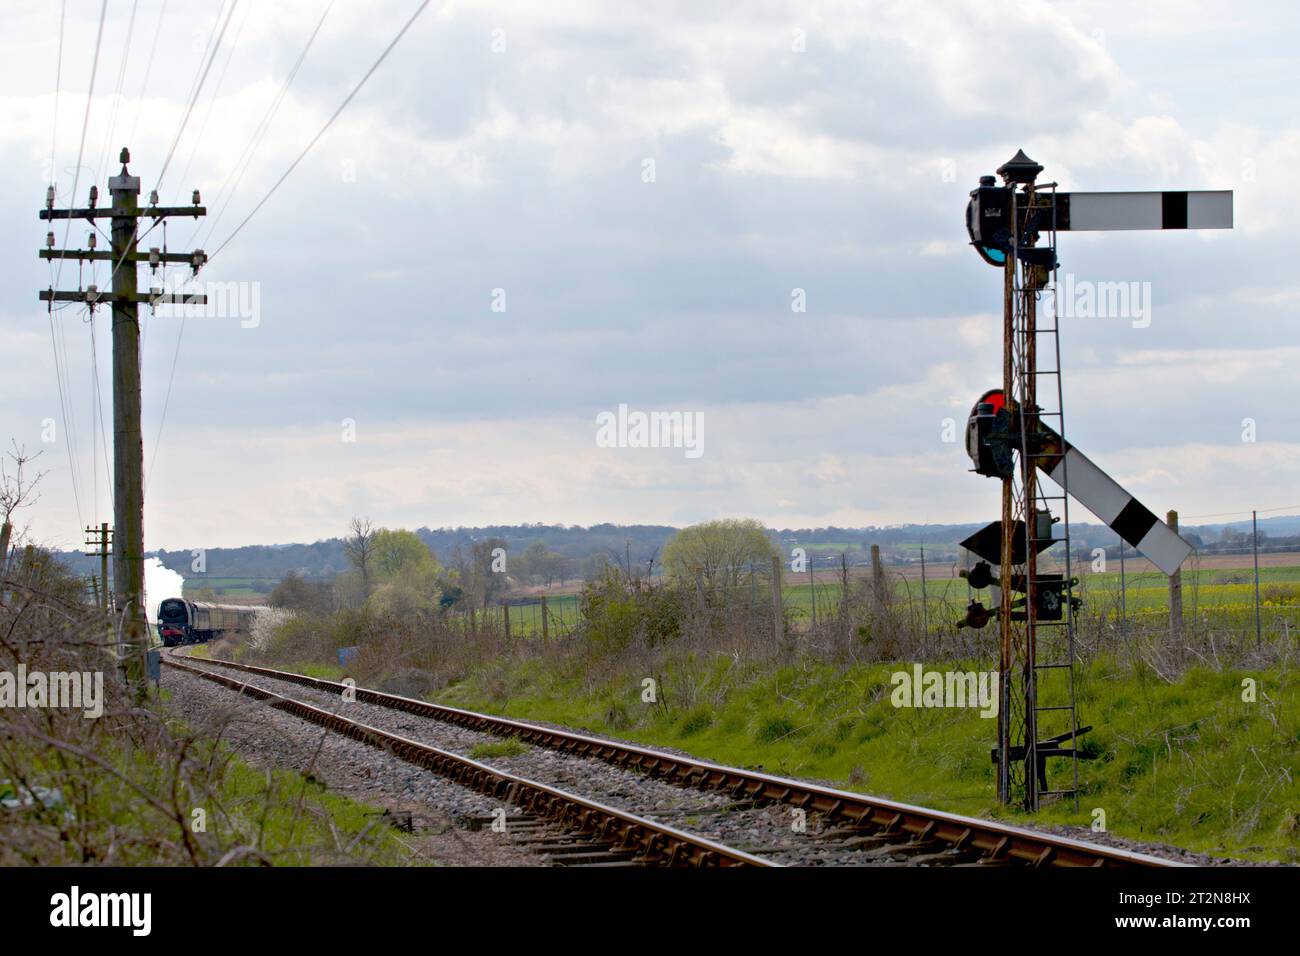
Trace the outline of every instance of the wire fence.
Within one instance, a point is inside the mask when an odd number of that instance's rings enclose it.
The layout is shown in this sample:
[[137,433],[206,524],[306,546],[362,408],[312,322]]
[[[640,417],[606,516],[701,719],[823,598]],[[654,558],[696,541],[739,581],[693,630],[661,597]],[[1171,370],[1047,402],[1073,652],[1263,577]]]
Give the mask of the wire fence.
[[[517,641],[592,638],[609,643],[630,640],[652,642],[687,631],[704,639],[727,632],[739,643],[770,644],[783,652],[804,645],[857,655],[867,647],[876,658],[896,652],[905,656],[981,658],[994,654],[998,639],[996,587],[975,588],[964,575],[979,560],[968,552],[953,553],[936,548],[899,549],[887,555],[875,548],[864,551],[821,552],[721,568],[700,568],[685,577],[635,575],[611,564],[605,576],[562,591],[497,597],[489,606],[460,604],[437,613],[437,619],[464,640],[492,637]],[[1072,594],[1081,601],[1076,620],[1080,628],[1108,645],[1134,637],[1157,640],[1191,631],[1241,643],[1266,641],[1275,636],[1289,640],[1300,626],[1300,553],[1238,548],[1236,566],[1225,565],[1226,550],[1192,554],[1171,587],[1171,580],[1130,549],[1077,549],[1071,560]],[[1039,566],[1044,573],[1064,572],[1064,555],[1059,548],[1042,553]]]

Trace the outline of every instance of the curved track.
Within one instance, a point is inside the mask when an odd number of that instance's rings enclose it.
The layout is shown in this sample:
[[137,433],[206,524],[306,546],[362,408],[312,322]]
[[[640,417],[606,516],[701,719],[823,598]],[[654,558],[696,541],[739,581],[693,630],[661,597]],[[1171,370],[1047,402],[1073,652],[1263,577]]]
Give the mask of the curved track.
[[[737,799],[759,804],[780,803],[824,816],[838,835],[878,843],[893,851],[901,850],[917,863],[966,863],[1063,867],[1165,867],[1182,865],[1171,860],[982,819],[944,812],[787,778],[712,763],[688,757],[507,718],[464,710],[275,669],[218,660],[203,660],[203,664],[289,682],[334,693],[351,690],[357,700],[583,757],[598,759],[687,787],[725,792]],[[434,750],[445,764],[447,758],[473,766],[469,774],[486,774],[548,792],[550,788],[365,725],[358,725],[368,732],[398,741],[402,747]],[[248,687],[250,693],[290,700],[213,673],[210,669],[168,659],[168,663],[236,687]],[[659,838],[706,863],[732,864],[684,848],[689,835],[676,830]],[[336,721],[345,719],[295,701],[292,706],[313,710]],[[770,862],[735,849],[747,864]],[[714,855],[726,849],[707,840]],[[640,821],[650,827],[671,830],[663,825]]]
[[405,761],[448,778],[468,788],[524,809],[529,816],[555,822],[568,831],[609,850],[614,857],[643,865],[704,867],[773,866],[772,862],[707,839],[493,767],[487,764],[380,729],[231,677],[173,659],[167,661],[168,665],[220,684],[284,712],[390,752]]

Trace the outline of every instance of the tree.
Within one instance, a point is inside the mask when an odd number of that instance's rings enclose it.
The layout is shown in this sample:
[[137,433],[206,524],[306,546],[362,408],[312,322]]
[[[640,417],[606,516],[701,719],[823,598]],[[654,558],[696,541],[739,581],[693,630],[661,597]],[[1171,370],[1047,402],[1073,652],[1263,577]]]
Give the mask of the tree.
[[518,559],[518,570],[520,579],[533,578],[539,578],[543,576],[546,563],[549,553],[546,545],[543,541],[539,540],[530,544]]
[[368,594],[364,580],[360,572],[355,569],[351,569],[341,573],[334,578],[330,586],[333,601],[340,607],[351,609],[361,608],[366,602]]
[[440,597],[439,606],[442,611],[448,611],[463,599],[464,593],[462,588],[454,584],[450,580],[444,579],[439,582]]
[[603,578],[606,574],[611,562],[608,554],[599,552],[587,555],[580,560],[580,576],[588,581],[597,581]]
[[557,578],[562,587],[567,577],[571,576],[572,562],[567,556],[554,552],[549,552],[546,561],[546,577],[548,586]]
[[488,608],[492,598],[507,588],[506,574],[495,569],[494,551],[499,548],[505,550],[507,542],[497,536],[475,541],[471,546],[469,559],[461,573],[461,585],[472,598],[473,606]]
[[431,611],[439,594],[442,569],[432,551],[415,533],[404,530],[381,529],[373,534],[369,564],[375,586],[366,603],[372,610],[394,617],[408,617],[420,612]]
[[407,573],[432,571],[432,576],[436,578],[439,567],[435,556],[426,544],[412,531],[381,529],[373,535],[370,563],[378,581],[391,581]]
[[24,475],[24,468],[42,453],[38,451],[32,455],[27,455],[24,448],[13,441],[13,450],[6,456],[13,461],[12,476],[3,459],[0,459],[0,574],[7,565],[14,514],[22,508],[34,505],[39,498],[36,488],[46,473],[40,472],[29,479]]
[[271,606],[292,610],[324,613],[331,609],[332,602],[332,588],[328,583],[307,581],[296,571],[290,570],[270,593],[268,602]]
[[295,571],[289,571],[271,593],[268,602],[271,606],[298,610],[305,609],[310,599],[307,582]]
[[373,527],[369,518],[354,517],[350,524],[350,534],[344,541],[344,549],[349,559],[361,575],[364,590],[368,594],[370,585],[370,561],[374,551],[374,543],[377,532]]
[[778,553],[761,524],[753,519],[725,519],[701,523],[681,530],[664,547],[661,564],[667,574],[680,583],[694,583],[697,573],[706,587],[735,587],[746,577],[752,565],[764,571]]

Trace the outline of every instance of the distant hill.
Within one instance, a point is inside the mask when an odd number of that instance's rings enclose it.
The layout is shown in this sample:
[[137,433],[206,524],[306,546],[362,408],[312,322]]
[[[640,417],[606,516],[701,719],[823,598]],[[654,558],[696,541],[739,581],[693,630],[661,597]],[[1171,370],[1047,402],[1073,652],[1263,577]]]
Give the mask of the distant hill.
[[[550,551],[570,559],[573,573],[582,577],[605,560],[644,569],[678,529],[672,526],[597,524],[589,527],[539,524],[423,529],[415,530],[445,565],[456,566],[458,555],[468,555],[473,542],[494,536],[504,540],[509,554],[521,554],[531,544],[542,541]],[[768,534],[785,554],[798,545],[819,556],[847,554],[851,564],[867,561],[871,544],[878,544],[887,563],[915,562],[923,544],[928,561],[949,561],[955,558],[960,541],[982,526],[983,522],[945,525],[936,524],[857,528],[769,529]],[[340,537],[306,544],[252,545],[206,550],[206,579],[242,579],[255,592],[267,593],[291,570],[309,579],[330,579],[350,567]],[[1181,532],[1203,552],[1240,553],[1250,549],[1250,521],[1187,526]],[[1278,516],[1259,520],[1261,550],[1300,550],[1300,516]],[[1075,549],[1087,551],[1100,547],[1117,554],[1118,536],[1104,525],[1077,523],[1070,527]],[[201,577],[192,570],[194,556],[190,550],[166,550],[148,553],[159,557],[165,566],[190,578]],[[98,570],[98,559],[85,557],[79,552],[65,552],[62,558],[77,571],[88,575]]]

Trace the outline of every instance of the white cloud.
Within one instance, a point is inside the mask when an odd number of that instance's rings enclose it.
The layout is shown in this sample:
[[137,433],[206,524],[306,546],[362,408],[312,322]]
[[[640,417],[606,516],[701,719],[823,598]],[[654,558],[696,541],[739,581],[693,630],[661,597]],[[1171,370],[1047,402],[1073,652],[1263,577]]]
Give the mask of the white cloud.
[[[960,447],[940,441],[942,419],[963,419],[978,393],[1000,380],[1000,279],[967,249],[961,213],[975,180],[1023,146],[1063,188],[1234,188],[1237,228],[1218,235],[1062,236],[1062,261],[1082,278],[1151,280],[1156,300],[1150,329],[1103,321],[1064,322],[1063,359],[1071,438],[1157,506],[1215,513],[1227,488],[1242,507],[1284,505],[1297,478],[1295,289],[1290,261],[1300,210],[1300,129],[1275,77],[1295,75],[1289,6],[1021,2],[1010,17],[985,4],[765,4],[732,15],[689,4],[645,7],[575,2],[432,6],[311,154],[212,268],[212,278],[260,282],[264,320],[254,331],[221,321],[189,323],[148,505],[150,542],[171,546],[309,539],[335,533],[355,510],[396,525],[522,521],[690,521],[720,514],[752,514],[778,525],[979,519],[995,511],[995,488],[969,474]],[[219,64],[179,146],[164,191],[183,198],[198,184],[212,212],[199,237],[213,249],[276,180],[410,13],[411,3],[337,4],[217,229],[207,236],[225,182],[323,7],[323,0],[251,6],[223,81]],[[11,164],[3,215],[19,225],[0,299],[6,437],[38,445],[42,419],[62,419],[46,318],[34,298],[51,273],[29,253],[46,232],[35,216],[48,181],[58,9],[15,10],[10,32],[27,37],[1,65],[0,141]],[[113,158],[138,117],[132,164],[150,189],[179,123],[213,5],[173,0],[145,99],[137,99],[156,12],[142,4],[115,132],[108,129],[128,10],[111,8],[82,164]],[[72,309],[56,317],[66,347],[83,515],[73,507],[66,446],[50,445],[37,535],[71,546],[108,501],[90,457],[96,405],[89,384],[89,328]],[[595,448],[590,416],[619,402],[705,411],[709,425],[704,459]],[[98,10],[70,5],[55,177],[69,191],[89,81],[87,60]],[[177,330],[174,319],[149,318],[144,349],[145,453],[151,457]],[[1260,444],[1240,442],[1241,418],[1258,419]],[[342,417],[358,419],[357,445],[338,441]],[[193,228],[169,227],[168,248],[185,247]],[[100,369],[107,390],[107,323],[100,320]],[[809,312],[789,311],[794,287],[806,289]],[[509,292],[507,313],[488,309],[496,287]],[[656,182],[641,181],[642,159],[656,160]],[[505,30],[506,52],[491,52],[492,30]],[[1211,75],[1184,65],[1213,53]],[[792,50],[793,29],[805,30],[806,52]]]

